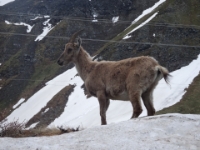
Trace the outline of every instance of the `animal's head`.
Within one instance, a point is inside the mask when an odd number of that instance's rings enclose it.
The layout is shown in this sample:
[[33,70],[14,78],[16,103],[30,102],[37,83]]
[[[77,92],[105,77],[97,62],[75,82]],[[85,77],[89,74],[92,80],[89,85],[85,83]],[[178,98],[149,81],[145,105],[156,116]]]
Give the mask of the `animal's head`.
[[[82,41],[80,37],[78,37],[78,39],[77,36],[84,30],[81,30],[73,34],[69,41],[65,46],[65,48],[62,54],[61,55],[58,59],[57,63],[61,66],[66,65],[70,62],[76,59],[76,57],[78,54],[79,53]],[[76,43],[75,41],[76,39],[77,37],[77,41]]]

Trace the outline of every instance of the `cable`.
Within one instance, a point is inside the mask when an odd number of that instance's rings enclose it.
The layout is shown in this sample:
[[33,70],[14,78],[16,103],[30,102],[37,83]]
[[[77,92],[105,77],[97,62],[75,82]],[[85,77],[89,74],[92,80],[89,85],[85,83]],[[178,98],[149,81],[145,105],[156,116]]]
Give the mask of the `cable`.
[[[24,17],[28,16],[39,17],[45,18],[45,16],[49,16],[49,18],[55,18],[65,20],[81,21],[90,22],[91,22],[95,19],[93,18],[89,18],[73,17],[58,16],[48,15],[33,14],[17,13],[19,14],[11,13],[4,13],[0,12],[0,15],[8,15],[21,16],[19,17],[24,16]],[[192,25],[178,24],[161,23],[154,22],[154,24],[150,23],[145,24],[145,25],[154,26],[171,27],[188,28],[199,28],[200,30],[200,26],[196,25]],[[104,19],[100,19],[94,18],[98,20],[98,22],[109,23],[113,23],[112,20]],[[119,20],[118,19],[117,24],[121,23],[130,24],[134,21],[128,21]],[[135,25],[139,24],[138,25],[141,23],[134,23]]]
[[[157,43],[143,42],[128,42],[120,41],[108,40],[92,39],[86,38],[82,38],[83,41],[88,41],[103,42],[119,43],[134,44],[140,44],[149,45],[164,46],[178,47],[193,48],[200,48],[200,45],[196,45],[192,46],[190,45],[186,45],[170,44]],[[40,35],[28,34],[15,33],[7,32],[0,32],[0,34],[7,35],[12,35],[27,36],[36,37]],[[40,36],[43,37],[51,38],[64,39],[70,39],[70,37],[56,36]]]

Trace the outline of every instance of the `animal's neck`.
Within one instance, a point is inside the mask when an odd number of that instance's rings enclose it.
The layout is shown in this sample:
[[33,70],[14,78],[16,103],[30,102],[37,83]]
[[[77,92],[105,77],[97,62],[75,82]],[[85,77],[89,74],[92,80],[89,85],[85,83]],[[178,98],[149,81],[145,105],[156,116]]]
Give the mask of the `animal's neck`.
[[81,48],[78,55],[76,60],[74,62],[76,66],[76,68],[79,74],[83,81],[85,81],[85,80],[90,72],[91,72],[94,66],[94,62],[93,62],[91,57],[81,46]]

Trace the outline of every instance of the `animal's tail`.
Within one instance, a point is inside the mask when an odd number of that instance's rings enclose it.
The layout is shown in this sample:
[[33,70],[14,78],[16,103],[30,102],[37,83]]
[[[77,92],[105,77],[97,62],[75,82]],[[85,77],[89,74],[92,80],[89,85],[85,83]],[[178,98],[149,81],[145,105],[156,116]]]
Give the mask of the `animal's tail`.
[[156,67],[158,71],[158,75],[161,80],[162,76],[168,85],[169,83],[169,77],[171,77],[171,76],[166,68],[159,65],[157,66]]

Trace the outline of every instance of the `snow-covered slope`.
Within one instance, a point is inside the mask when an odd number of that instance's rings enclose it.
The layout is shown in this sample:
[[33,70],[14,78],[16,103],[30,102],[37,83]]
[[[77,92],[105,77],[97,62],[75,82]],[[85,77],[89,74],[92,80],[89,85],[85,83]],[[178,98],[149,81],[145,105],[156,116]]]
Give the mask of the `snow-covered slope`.
[[14,0],[0,0],[0,6],[3,6],[11,2],[16,1]]
[[190,115],[170,114],[164,115],[144,118],[140,118],[119,123],[87,129],[77,132],[65,134],[59,136],[45,137],[19,138],[0,138],[0,149],[13,150],[11,149],[20,150],[24,149],[29,150],[39,149],[42,150],[53,150],[57,149],[62,150],[70,149],[75,149],[79,150],[83,149],[108,150],[150,150],[148,149],[155,150],[155,149],[162,150],[196,150],[200,149],[200,115]]
[[[69,97],[69,99],[64,111],[60,117],[56,119],[50,126],[57,126],[76,127],[80,126],[84,128],[89,127],[100,125],[99,105],[97,100],[93,97],[89,99],[87,99],[81,87],[83,83],[79,76],[75,76],[77,73],[75,68],[70,69],[47,83],[45,87],[35,94],[18,108],[12,112],[10,116],[7,117],[8,121],[12,121],[12,120],[17,118],[21,121],[28,120],[30,119],[47,104],[56,93],[58,93],[61,89],[70,84],[76,84],[75,90]],[[171,79],[170,86],[166,84],[164,80],[160,81],[154,92],[154,104],[157,111],[172,105],[176,103],[181,99],[185,92],[185,90],[193,80],[199,73],[200,69],[200,54],[198,59],[193,61],[187,66],[170,73],[173,77]],[[127,120],[131,117],[132,111],[132,107],[130,102],[122,101],[111,101],[110,107],[107,112],[107,118],[108,124],[122,121]],[[143,105],[143,113],[139,116],[146,116],[146,110]]]

